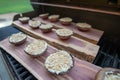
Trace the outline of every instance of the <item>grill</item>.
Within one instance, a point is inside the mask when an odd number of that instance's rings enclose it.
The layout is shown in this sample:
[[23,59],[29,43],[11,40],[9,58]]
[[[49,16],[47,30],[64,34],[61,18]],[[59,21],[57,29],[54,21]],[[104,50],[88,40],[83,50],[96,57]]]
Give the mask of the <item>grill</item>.
[[[95,28],[102,29],[106,32],[105,33],[100,40],[98,44],[100,47],[99,51],[93,63],[93,64],[103,67],[108,67],[119,68],[120,70],[120,48],[119,37],[119,33],[116,33],[118,31],[119,32],[120,29],[116,28],[115,27],[119,26],[120,24],[120,23],[116,22],[120,19],[120,16],[116,15],[116,12],[114,16],[113,14],[115,13],[111,13],[107,15],[100,12],[101,13],[98,13],[92,12],[92,14],[88,11],[80,11],[80,18],[82,14],[83,16],[87,15],[89,13],[88,18],[90,18],[90,19],[84,18],[82,18],[83,22],[86,21],[91,23],[96,26],[98,26],[97,24],[101,25],[99,26],[111,26],[111,29],[105,28],[105,29],[102,27],[101,28],[97,27]],[[17,79],[18,80],[38,80],[27,70],[18,62],[4,50],[2,49],[0,49],[3,54],[4,58],[8,65],[11,69],[12,73],[14,73],[14,74]],[[42,3],[37,4],[38,0],[32,0],[30,1],[35,1],[37,2],[32,2],[32,4],[36,12],[34,13],[26,13],[22,15],[33,17],[35,17],[36,13],[37,14],[43,13],[48,11],[49,12],[50,10],[54,12],[51,12],[51,13],[55,12],[58,13],[59,11],[58,8],[54,8],[54,10],[52,9],[54,7],[60,7],[57,5],[52,6],[52,8],[50,7],[48,7],[50,4],[46,4]],[[19,32],[19,30],[15,28],[12,27],[14,26],[7,26],[9,27],[1,28],[0,31],[0,40],[2,40],[4,39],[13,33]],[[72,11],[74,12],[68,15],[69,16],[75,18],[75,20],[80,20],[75,16],[73,16],[76,11],[74,10]],[[100,24],[98,23],[102,21],[103,21],[104,17],[105,19],[103,23],[104,24]],[[14,19],[16,19],[21,16],[17,15]],[[59,15],[61,15],[65,14],[64,11],[63,12],[59,12],[62,13]],[[95,17],[96,18],[100,20],[97,20],[98,22],[93,22],[96,21]],[[92,21],[91,21],[91,16],[93,16],[93,14],[95,18],[92,17]],[[61,10],[64,6],[63,6],[59,9]],[[114,27],[116,30],[116,32],[112,30],[114,30]],[[109,37],[109,35],[112,35],[112,37]],[[74,9],[75,7],[70,7]],[[50,0],[51,4],[52,3],[52,1]],[[38,11],[41,10],[42,10],[42,12]],[[7,32],[7,33],[4,32],[8,31]],[[67,2],[66,5],[68,4]],[[54,0],[53,1],[54,4]],[[63,4],[62,2],[61,4]],[[69,11],[67,12],[69,13]],[[40,6],[41,5],[43,6]],[[106,22],[107,21],[109,22]]]

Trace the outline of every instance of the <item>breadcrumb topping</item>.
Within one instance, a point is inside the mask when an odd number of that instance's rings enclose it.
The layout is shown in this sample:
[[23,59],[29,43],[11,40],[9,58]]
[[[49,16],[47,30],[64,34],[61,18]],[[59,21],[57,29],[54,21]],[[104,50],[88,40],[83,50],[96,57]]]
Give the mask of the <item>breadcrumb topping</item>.
[[63,72],[67,72],[73,65],[73,60],[71,56],[68,52],[62,50],[60,51],[59,51],[50,55],[51,56],[48,56],[45,62],[45,66],[48,70],[49,71],[53,73],[59,74]]
[[16,34],[12,34],[9,39],[10,42],[16,43],[23,40],[27,37],[26,34],[24,34],[20,32]]
[[43,24],[39,27],[42,29],[48,29],[53,27],[53,25],[49,24]]
[[72,22],[72,19],[68,17],[64,17],[66,18],[61,18],[60,21],[65,22]]
[[41,17],[50,15],[48,14],[50,13],[44,13],[46,14],[42,14],[38,15]]
[[68,29],[60,29],[56,30],[56,33],[61,36],[69,36],[73,34],[73,31]]
[[52,19],[59,18],[59,15],[51,15],[50,14],[49,19]]
[[47,48],[47,43],[45,41],[41,40],[34,40],[33,42],[28,45],[25,49],[25,50],[28,54],[35,55],[39,55],[43,53]]
[[29,23],[30,26],[35,27],[40,27],[38,26],[42,23],[40,21],[36,20],[30,20]]
[[78,27],[85,28],[91,28],[92,26],[90,24],[86,23],[78,23],[76,24]]
[[23,17],[18,19],[21,21],[25,21],[31,19],[28,17]]
[[120,80],[120,72],[116,71],[108,71],[105,73],[105,77],[104,80]]

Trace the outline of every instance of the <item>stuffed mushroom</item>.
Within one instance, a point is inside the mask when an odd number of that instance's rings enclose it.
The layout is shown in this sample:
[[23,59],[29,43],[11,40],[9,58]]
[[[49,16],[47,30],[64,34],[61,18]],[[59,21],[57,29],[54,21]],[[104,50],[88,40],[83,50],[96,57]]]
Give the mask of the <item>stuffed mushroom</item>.
[[62,50],[59,51],[49,55],[46,60],[45,63],[45,68],[50,72],[54,74],[58,74],[56,75],[61,74],[68,72],[73,66],[74,64],[73,58],[69,52]]
[[110,68],[104,68],[100,70],[97,74],[95,80],[120,80],[120,69]]
[[45,54],[45,52],[47,49],[47,42],[43,40],[34,40],[34,41],[27,45],[27,46],[24,50],[26,53],[32,56],[36,57],[42,55],[44,52]]
[[57,36],[61,39],[68,39],[73,35],[73,31],[69,29],[57,29],[56,32]]
[[27,39],[27,35],[21,32],[13,34],[9,37],[9,41],[11,44],[18,45],[23,44],[26,40]]

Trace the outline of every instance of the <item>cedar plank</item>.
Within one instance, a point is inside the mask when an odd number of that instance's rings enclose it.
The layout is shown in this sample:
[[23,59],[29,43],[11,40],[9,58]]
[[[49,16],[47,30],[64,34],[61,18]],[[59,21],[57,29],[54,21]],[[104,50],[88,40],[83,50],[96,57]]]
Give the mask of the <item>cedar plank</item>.
[[19,62],[27,69],[39,80],[60,80],[58,79],[67,80],[92,80],[94,79],[96,74],[101,68],[85,61],[80,60],[75,57],[73,57],[74,59],[74,67],[68,72],[62,75],[54,75],[49,73],[44,67],[44,62],[47,56],[48,56],[54,52],[55,52],[59,49],[52,47],[54,46],[48,45],[48,48],[45,54],[40,56],[41,57],[36,58],[32,57],[33,56],[27,55],[24,51],[24,49],[28,43],[29,44],[33,39],[34,38],[28,37],[26,42],[22,45],[18,46],[15,46],[9,43],[8,39],[6,39],[0,42],[0,47],[4,49],[5,50]]
[[[58,45],[66,47],[64,48],[68,50],[67,48],[71,48],[72,49],[77,53],[81,55],[81,54],[84,55],[89,55],[87,56],[91,55],[93,58],[92,57],[92,61],[94,57],[95,58],[98,52],[99,48],[99,46],[93,44],[78,38],[73,36],[69,39],[67,40],[61,40],[59,39],[54,31],[49,33],[42,33],[40,29],[32,29],[32,28],[27,25],[29,24],[22,24],[18,21],[14,21],[13,23],[15,26],[16,27],[23,31],[23,32],[28,33],[30,33],[28,34],[34,37],[37,36],[40,38],[42,38],[48,41],[48,42],[52,42],[56,44],[60,44]],[[77,51],[79,52],[76,52]]]
[[53,23],[48,20],[44,20],[39,17],[33,18],[35,20],[39,20],[43,23],[48,23],[53,25],[57,28],[67,28],[73,30],[74,34],[74,36],[79,37],[77,38],[81,38],[95,44],[97,44],[100,39],[102,36],[104,32],[104,31],[93,28],[89,31],[85,32],[83,32],[77,29],[74,22],[72,22],[72,24],[68,26],[65,26],[63,25],[59,22],[55,22]]

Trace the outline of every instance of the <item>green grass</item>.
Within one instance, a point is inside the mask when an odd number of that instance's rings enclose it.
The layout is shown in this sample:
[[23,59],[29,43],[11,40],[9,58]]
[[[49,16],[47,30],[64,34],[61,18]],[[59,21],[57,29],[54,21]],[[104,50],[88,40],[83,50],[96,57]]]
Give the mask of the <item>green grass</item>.
[[22,13],[32,11],[33,9],[31,5],[29,0],[0,0],[0,14],[9,13],[13,12]]

